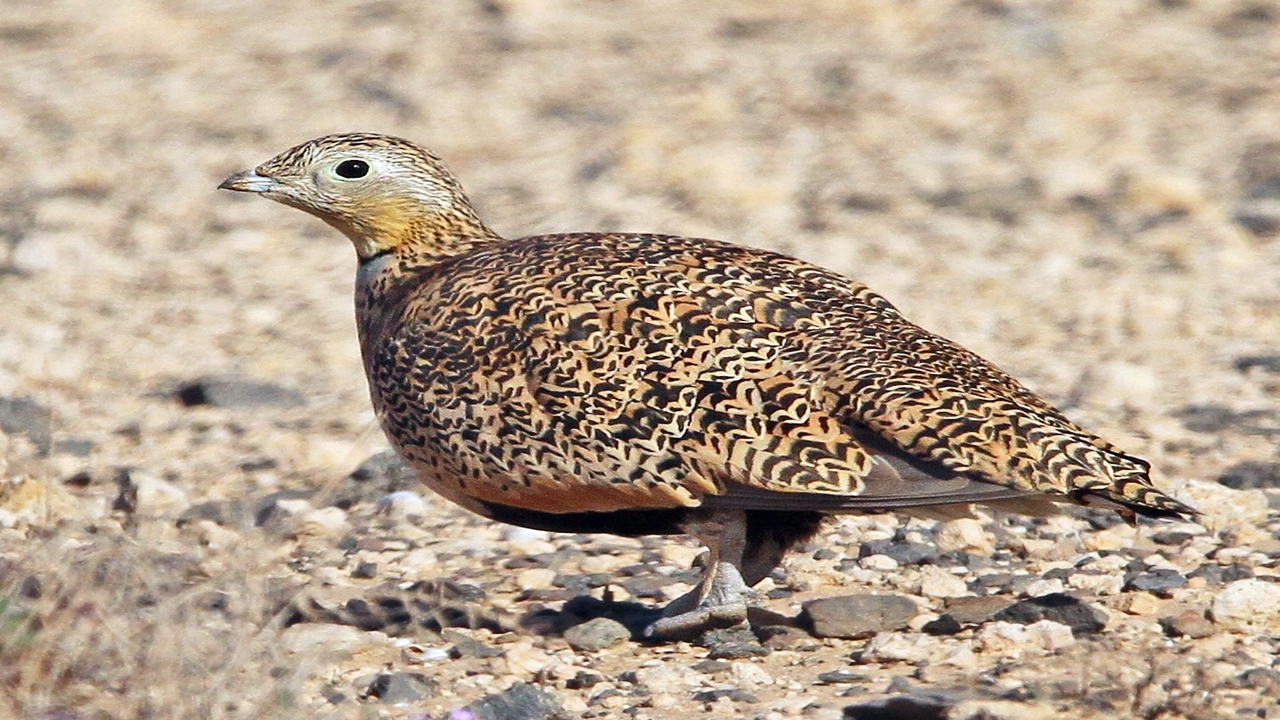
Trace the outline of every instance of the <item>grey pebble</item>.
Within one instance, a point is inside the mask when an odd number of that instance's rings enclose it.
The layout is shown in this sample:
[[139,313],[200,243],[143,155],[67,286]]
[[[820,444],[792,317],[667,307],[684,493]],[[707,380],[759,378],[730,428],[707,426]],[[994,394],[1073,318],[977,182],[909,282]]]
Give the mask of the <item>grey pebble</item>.
[[815,636],[855,639],[868,637],[882,631],[890,631],[905,628],[909,622],[918,612],[915,603],[905,596],[859,594],[814,600],[804,603],[798,621]]
[[760,702],[759,698],[755,695],[740,689],[732,688],[727,689],[718,689],[701,691],[694,694],[693,699],[698,702],[709,703],[713,703],[723,697],[727,697],[736,702],[740,702],[752,704]]
[[1243,461],[1228,468],[1216,479],[1219,483],[1227,487],[1241,490],[1245,489],[1274,488],[1280,487],[1280,462],[1266,461]]
[[996,620],[1025,624],[1031,624],[1045,619],[1067,625],[1076,634],[1090,634],[1100,632],[1106,625],[1107,616],[1103,611],[1082,601],[1075,597],[1064,593],[1051,594],[1019,601],[998,612],[992,618]]
[[617,645],[631,638],[631,632],[621,623],[605,617],[599,617],[572,627],[564,631],[564,638],[574,650],[586,652],[594,652]]
[[992,620],[996,614],[1012,605],[1013,601],[1007,597],[997,596],[986,596],[982,597],[964,597],[947,599],[945,606],[946,613],[958,622],[964,624],[981,624]]
[[931,545],[906,541],[896,541],[887,539],[873,541],[862,544],[859,551],[860,558],[878,554],[888,556],[902,565],[913,565],[932,562],[937,558],[940,553],[939,549]]
[[1187,579],[1177,571],[1169,568],[1159,568],[1133,577],[1126,582],[1123,589],[1127,591],[1146,591],[1162,598],[1170,598],[1173,590],[1185,587]]
[[438,689],[438,683],[418,673],[392,672],[394,673],[380,673],[372,677],[366,676],[355,681],[359,696],[363,699],[376,699],[383,703],[392,704],[420,700],[434,695]]
[[859,705],[846,706],[843,716],[846,720],[944,720],[952,707],[956,704],[954,700],[938,696],[920,694],[922,695],[904,695],[882,699]]
[[476,720],[548,720],[556,716],[560,711],[559,705],[552,695],[526,683],[517,683],[505,691],[486,696],[467,708]]
[[9,435],[25,435],[42,455],[47,455],[51,448],[51,436],[52,414],[47,408],[31,399],[0,397],[0,430]]

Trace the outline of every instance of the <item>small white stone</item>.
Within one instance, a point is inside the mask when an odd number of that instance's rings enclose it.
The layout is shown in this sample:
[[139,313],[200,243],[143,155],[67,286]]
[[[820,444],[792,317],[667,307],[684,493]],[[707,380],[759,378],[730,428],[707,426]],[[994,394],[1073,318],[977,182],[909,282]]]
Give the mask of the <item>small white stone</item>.
[[1280,585],[1256,579],[1244,579],[1230,583],[1213,598],[1210,611],[1213,622],[1229,630],[1243,632],[1280,632]]
[[301,536],[323,537],[337,535],[345,532],[349,529],[347,513],[339,508],[335,507],[327,507],[325,508],[313,509],[299,515],[297,527],[297,534]]
[[739,688],[750,691],[758,689],[759,687],[772,684],[774,680],[772,676],[760,666],[750,662],[741,661],[732,663],[730,673],[734,682]]
[[941,568],[929,565],[921,568],[920,594],[926,597],[938,598],[961,597],[968,595],[968,588],[963,579]]
[[882,554],[873,554],[859,559],[859,565],[863,568],[869,570],[882,572],[895,570],[899,567],[899,563],[892,557]]
[[1124,576],[1117,574],[1106,574],[1102,575],[1094,574],[1078,573],[1070,576],[1067,580],[1067,584],[1072,588],[1090,595],[1106,596],[1119,594],[1123,590]]
[[538,590],[550,588],[556,575],[555,571],[548,568],[530,568],[520,572],[516,577],[516,584],[522,590]]
[[413,516],[425,516],[428,506],[422,495],[416,492],[404,490],[391,493],[380,498],[376,506],[376,512],[398,519],[403,519]]
[[191,504],[185,491],[171,483],[147,472],[132,470],[129,474],[129,480],[136,489],[136,507],[139,514],[152,517],[177,515],[188,508]]
[[1041,649],[1050,652],[1055,652],[1075,644],[1075,639],[1071,628],[1064,624],[1049,620],[1042,620],[1027,626],[1040,645]]
[[927,635],[912,633],[883,632],[876,635],[868,642],[862,654],[862,661],[867,662],[917,662],[928,658],[932,649],[938,645],[938,640]]
[[1028,584],[1024,592],[1025,597],[1040,597],[1046,595],[1065,592],[1065,586],[1062,580],[1055,578],[1046,579],[1042,578],[1034,581]]
[[935,536],[935,541],[938,548],[944,552],[954,552],[961,551],[977,555],[989,555],[995,551],[994,540],[985,530],[981,522],[974,518],[959,518],[941,524]]

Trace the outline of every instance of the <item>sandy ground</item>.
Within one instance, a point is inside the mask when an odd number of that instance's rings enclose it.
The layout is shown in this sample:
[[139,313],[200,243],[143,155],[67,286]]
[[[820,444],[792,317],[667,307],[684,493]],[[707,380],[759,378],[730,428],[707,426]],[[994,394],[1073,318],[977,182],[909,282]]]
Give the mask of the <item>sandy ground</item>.
[[[1275,490],[1230,490],[1215,481],[1225,474],[1263,485],[1280,483],[1280,311],[1280,4],[1229,0],[705,3],[520,0],[267,4],[237,0],[5,0],[0,12],[0,472],[0,718],[435,718],[523,681],[547,692],[563,717],[831,717],[882,697],[939,695],[949,717],[1280,717]],[[921,608],[911,627],[858,640],[791,638],[762,657],[708,661],[706,647],[625,643],[599,651],[575,651],[553,630],[361,630],[328,621],[284,626],[303,595],[321,606],[441,578],[483,588],[482,611],[527,616],[603,587],[576,588],[571,579],[609,573],[670,578],[641,601],[660,602],[684,581],[694,544],[527,534],[484,523],[431,497],[378,503],[391,484],[347,477],[384,444],[367,405],[349,303],[354,256],[344,240],[317,221],[267,202],[214,191],[220,179],[312,136],[351,129],[390,132],[428,144],[451,164],[492,226],[506,234],[614,229],[708,236],[782,250],[852,275],[891,298],[914,320],[987,356],[1104,436],[1153,462],[1163,485],[1207,510],[1201,525],[1144,524],[1135,533],[1077,516],[1049,521],[986,517],[969,553],[996,563],[891,563],[859,556],[859,543],[884,538],[935,543],[945,527],[891,516],[842,520],[769,581],[769,609],[790,618],[811,598],[869,592],[906,594]],[[1101,634],[1016,631],[990,620],[941,637],[919,632],[955,594],[981,595],[982,577],[1003,572],[1046,584],[994,584],[1010,600],[1065,588],[1108,614]],[[209,377],[271,384],[277,394],[186,407],[176,389]],[[368,689],[379,673],[423,678],[400,703]],[[1179,588],[1132,589],[1131,578],[1163,568],[1187,580]],[[1165,630],[1185,610],[1213,621],[1197,638]]]

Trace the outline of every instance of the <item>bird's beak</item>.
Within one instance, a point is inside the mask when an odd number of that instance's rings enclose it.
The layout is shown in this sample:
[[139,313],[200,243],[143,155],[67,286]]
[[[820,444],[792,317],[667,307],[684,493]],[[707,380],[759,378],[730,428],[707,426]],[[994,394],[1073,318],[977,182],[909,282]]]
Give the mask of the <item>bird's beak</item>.
[[274,178],[258,174],[255,170],[248,170],[230,176],[219,185],[219,189],[224,189],[243,192],[263,193],[268,192],[278,187],[278,181]]

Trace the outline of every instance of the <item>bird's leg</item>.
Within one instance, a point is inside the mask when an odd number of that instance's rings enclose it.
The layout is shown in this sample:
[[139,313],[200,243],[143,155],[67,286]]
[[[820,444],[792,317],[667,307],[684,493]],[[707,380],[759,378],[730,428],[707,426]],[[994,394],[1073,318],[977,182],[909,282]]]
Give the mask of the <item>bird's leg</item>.
[[689,527],[689,532],[708,545],[710,553],[704,577],[696,589],[670,603],[663,612],[663,616],[645,629],[646,637],[666,640],[695,638],[706,631],[745,624],[747,620],[747,602],[754,593],[743,579],[741,568],[747,543],[747,520],[743,511],[719,511],[697,521]]

